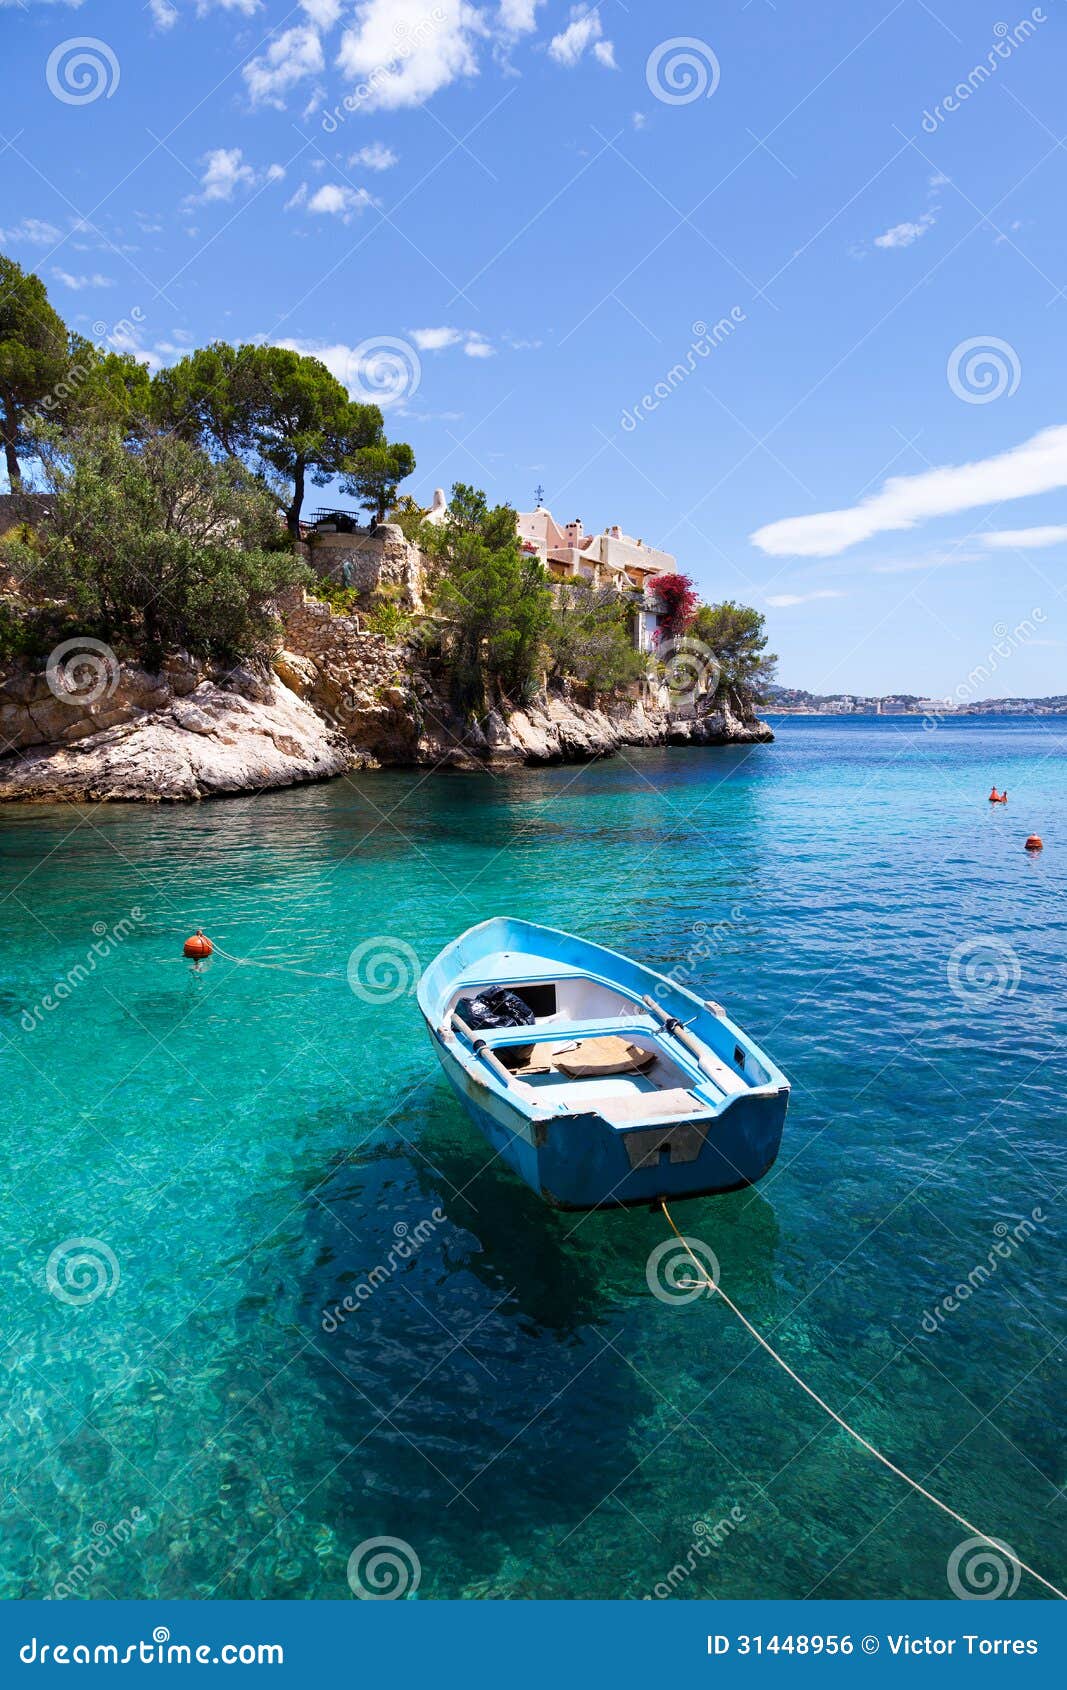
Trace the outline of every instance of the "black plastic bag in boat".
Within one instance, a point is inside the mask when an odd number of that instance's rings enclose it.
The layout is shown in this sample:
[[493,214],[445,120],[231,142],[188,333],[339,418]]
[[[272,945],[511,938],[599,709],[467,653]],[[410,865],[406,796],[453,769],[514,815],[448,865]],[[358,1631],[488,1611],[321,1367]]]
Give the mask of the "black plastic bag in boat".
[[498,988],[483,993],[476,997],[460,1000],[456,1006],[456,1011],[468,1027],[475,1031],[531,1025],[535,1023],[535,1014],[523,1000],[515,993],[503,988]]

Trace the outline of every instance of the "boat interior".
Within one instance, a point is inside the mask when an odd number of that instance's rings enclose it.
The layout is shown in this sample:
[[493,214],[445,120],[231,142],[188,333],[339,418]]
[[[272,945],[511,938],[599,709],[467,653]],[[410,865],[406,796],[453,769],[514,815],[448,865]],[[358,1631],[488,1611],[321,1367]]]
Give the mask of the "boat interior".
[[455,982],[446,1006],[446,1023],[458,1012],[462,1026],[464,1001],[501,987],[519,997],[534,1017],[533,1023],[475,1030],[475,1035],[504,1067],[528,1100],[573,1109],[594,1108],[616,1127],[712,1113],[728,1099],[765,1082],[768,1076],[751,1052],[735,1046],[732,1062],[724,1060],[704,1044],[669,1031],[662,1023],[666,1016],[609,982],[546,958],[546,972],[518,971],[519,957],[486,959]]

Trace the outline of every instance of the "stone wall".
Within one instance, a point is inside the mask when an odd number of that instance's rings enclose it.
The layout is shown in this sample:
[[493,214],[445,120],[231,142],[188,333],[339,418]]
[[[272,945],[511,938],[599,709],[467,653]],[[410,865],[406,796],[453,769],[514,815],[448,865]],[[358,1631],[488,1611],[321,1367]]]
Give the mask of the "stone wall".
[[380,524],[373,533],[330,533],[313,529],[301,549],[310,566],[318,576],[352,588],[368,599],[381,586],[396,586],[403,589],[403,602],[408,609],[419,612],[423,607],[424,560],[420,549],[406,540],[400,528],[393,524]]

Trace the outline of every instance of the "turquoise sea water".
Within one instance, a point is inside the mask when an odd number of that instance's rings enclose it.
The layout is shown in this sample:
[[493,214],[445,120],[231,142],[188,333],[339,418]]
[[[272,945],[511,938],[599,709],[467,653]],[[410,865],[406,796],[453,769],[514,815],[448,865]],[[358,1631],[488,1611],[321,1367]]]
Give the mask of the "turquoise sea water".
[[[649,1294],[644,1263],[666,1227],[644,1211],[570,1217],[549,1212],[489,1155],[437,1068],[405,979],[374,960],[391,951],[402,973],[472,922],[502,910],[581,930],[668,971],[703,943],[692,977],[769,1049],[794,1083],[781,1160],[759,1189],[677,1207],[676,1220],[718,1254],[724,1286],[806,1377],[893,1458],[1055,1580],[1063,1569],[1064,982],[1067,730],[1060,722],[974,719],[924,732],[917,720],[786,720],[770,748],[635,753],[600,765],[491,777],[392,772],[198,808],[9,809],[0,814],[0,966],[6,1130],[0,1544],[3,1595],[346,1597],[349,1554],[368,1538],[403,1539],[422,1564],[418,1597],[638,1597],[673,1578],[675,1597],[944,1597],[949,1557],[966,1534],[910,1493],[822,1417],[715,1302],[668,1306]],[[181,960],[181,940],[200,925],[230,954],[305,972]],[[1010,790],[1006,808],[985,802],[992,780]],[[1047,841],[1039,858],[1022,850],[1032,829]],[[690,1552],[726,1519],[709,1555]],[[348,1294],[357,1312],[323,1321]]]

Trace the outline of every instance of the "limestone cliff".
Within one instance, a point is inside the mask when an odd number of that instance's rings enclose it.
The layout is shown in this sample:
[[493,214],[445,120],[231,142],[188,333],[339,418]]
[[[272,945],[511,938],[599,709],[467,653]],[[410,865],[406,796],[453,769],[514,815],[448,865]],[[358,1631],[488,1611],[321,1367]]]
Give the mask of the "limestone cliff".
[[69,694],[38,666],[14,664],[0,680],[0,801],[160,801],[245,793],[332,777],[352,768],[397,765],[470,769],[579,761],[611,755],[623,746],[747,744],[773,739],[772,730],[753,716],[742,719],[724,707],[674,707],[666,696],[621,697],[603,706],[573,692],[545,692],[519,709],[495,710],[476,723],[457,715],[449,701],[448,679],[441,665],[418,640],[392,642],[363,628],[358,616],[342,616],[300,592],[281,605],[286,643],[269,668],[223,671],[177,654],[156,674],[116,660],[87,695]]

